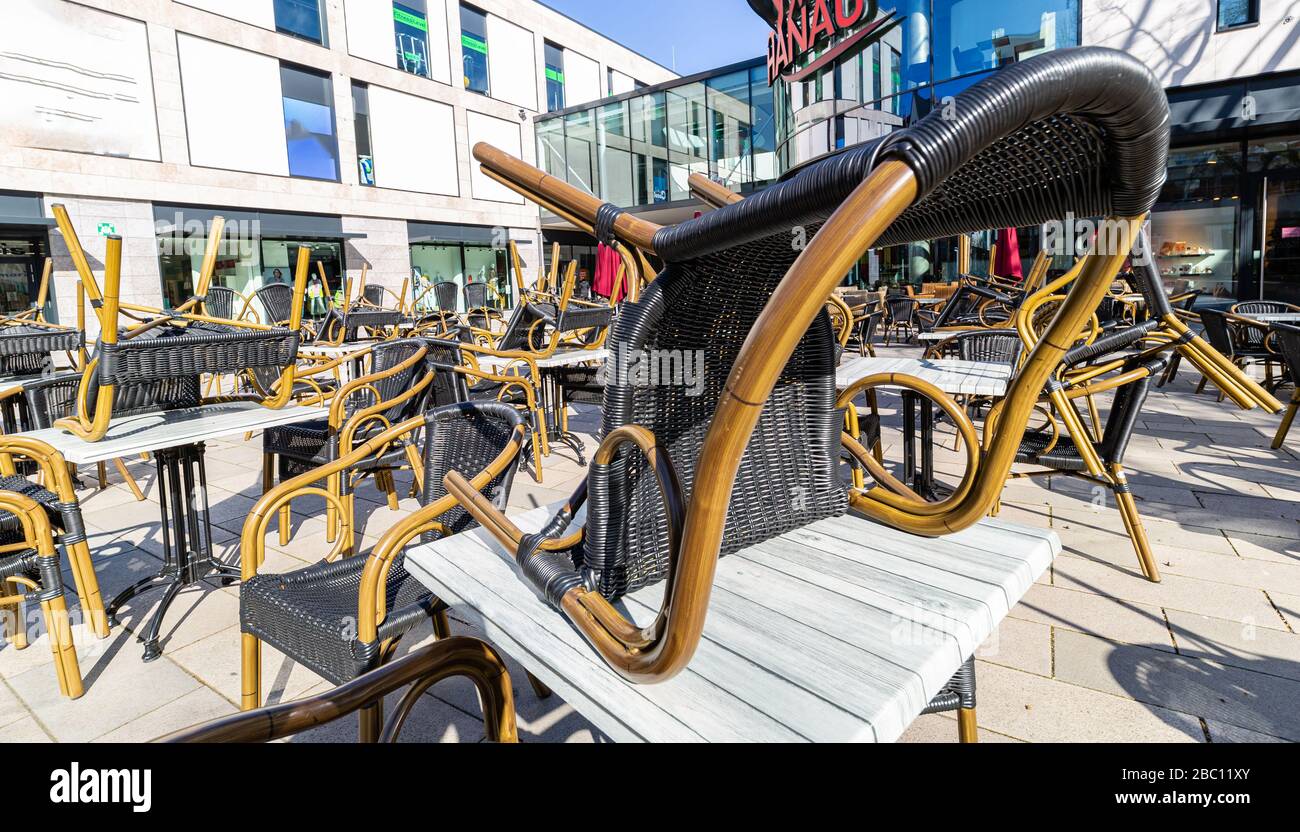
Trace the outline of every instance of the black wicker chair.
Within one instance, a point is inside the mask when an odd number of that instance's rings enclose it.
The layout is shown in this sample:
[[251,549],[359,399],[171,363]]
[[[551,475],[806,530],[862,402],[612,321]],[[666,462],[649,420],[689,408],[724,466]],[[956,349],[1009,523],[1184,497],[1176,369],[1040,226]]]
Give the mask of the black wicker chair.
[[892,338],[903,336],[909,342],[915,338],[918,330],[915,322],[918,304],[914,298],[898,296],[886,299],[886,304],[888,316],[886,320],[885,343],[888,344]]
[[292,288],[283,284],[269,284],[256,290],[254,296],[260,303],[262,307],[262,322],[269,325],[283,325],[292,318],[294,293]]
[[454,281],[441,281],[433,285],[434,299],[438,309],[447,312],[456,313],[461,290]]
[[[690,662],[706,619],[716,558],[853,509],[912,533],[936,535],[967,528],[988,514],[1006,479],[1035,401],[1121,266],[1164,181],[1169,119],[1166,96],[1157,79],[1135,59],[1111,49],[1058,50],[1008,66],[957,95],[953,108],[932,113],[912,126],[809,165],[784,182],[673,228],[658,228],[481,144],[474,155],[493,175],[592,226],[596,237],[650,251],[666,265],[637,301],[623,305],[610,338],[610,349],[703,354],[707,373],[700,396],[675,384],[643,385],[632,379],[606,385],[603,438],[585,483],[541,534],[524,537],[452,474],[447,483],[518,562],[522,578],[568,618],[612,669],[636,682],[670,679]],[[1000,227],[1036,225],[1067,215],[1105,217],[1116,243],[1084,258],[1067,300],[1011,385],[1001,428],[953,495],[937,506],[878,483],[866,492],[849,491],[839,473],[843,415],[836,405],[834,341],[824,301],[867,249]],[[627,592],[666,580],[663,605],[650,626],[630,622],[611,602]],[[963,738],[973,737],[973,683],[960,674],[934,706],[958,709]],[[806,228],[812,242],[799,253],[790,247],[790,228]],[[960,408],[938,393],[971,440],[975,429]],[[585,501],[586,524],[572,532],[567,527]],[[889,374],[889,385],[916,384],[903,375]]]
[[1300,409],[1300,327],[1288,324],[1274,323],[1270,328],[1273,342],[1286,364],[1289,380],[1293,388],[1292,397],[1272,444],[1272,449],[1281,449]]
[[[450,470],[476,478],[477,492],[501,510],[507,504],[524,432],[521,418],[511,406],[493,403],[467,403],[438,408],[393,426],[345,456],[278,486],[259,501],[245,525],[241,555],[244,581],[240,593],[240,620],[243,637],[244,710],[260,706],[260,643],[264,641],[335,684],[343,684],[383,664],[392,656],[400,638],[419,622],[432,617],[438,638],[450,636],[444,605],[404,569],[402,551],[416,537],[429,541],[477,527],[475,519],[446,492],[443,480]],[[291,500],[318,478],[346,476],[348,471],[366,466],[374,453],[415,433],[422,433],[423,482],[422,507],[389,529],[367,557],[348,557],[284,574],[256,574],[264,555],[265,535],[271,514],[288,507]],[[378,704],[362,712],[362,740],[375,736],[381,708]]]
[[[332,399],[327,416],[320,419],[270,428],[263,432],[263,493],[270,492],[277,467],[281,483],[347,455],[352,448],[413,414],[424,398],[424,391],[432,379],[426,364],[427,349],[417,338],[379,343],[371,347],[369,373],[344,385]],[[373,476],[378,487],[386,494],[390,508],[397,511],[397,494],[391,471],[405,464],[417,465],[411,441],[401,441],[354,467],[330,478],[326,488],[345,508],[345,517],[337,517],[334,502],[327,503],[327,540],[334,541],[341,523],[349,537],[353,534],[355,515],[354,477]],[[280,543],[288,543],[291,520],[287,505],[280,516]]]

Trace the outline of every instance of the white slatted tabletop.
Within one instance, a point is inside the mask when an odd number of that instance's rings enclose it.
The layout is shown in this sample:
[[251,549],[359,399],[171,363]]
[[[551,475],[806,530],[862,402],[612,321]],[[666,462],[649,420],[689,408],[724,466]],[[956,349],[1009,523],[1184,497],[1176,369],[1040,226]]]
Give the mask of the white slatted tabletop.
[[1270,323],[1276,322],[1297,324],[1295,323],[1300,323],[1300,313],[1261,313],[1257,314],[1243,315],[1243,317],[1247,317],[1261,322]]
[[[609,737],[621,741],[895,741],[1052,562],[1061,549],[1055,533],[988,519],[965,531],[936,540],[912,536],[852,515],[822,521],[719,560],[704,637],[689,667],[671,681],[654,685],[633,685],[608,668],[562,615],[539,599],[519,577],[512,558],[481,528],[409,550],[406,569],[462,615],[480,620],[488,639],[546,684]],[[640,590],[621,602],[638,623],[651,621],[662,596],[662,586]],[[559,506],[534,510],[513,519],[526,532],[538,530]]]
[[289,406],[279,410],[272,410],[251,402],[235,402],[168,411],[153,412],[114,419],[106,436],[98,442],[87,442],[59,428],[51,428],[25,432],[20,435],[44,442],[63,454],[66,461],[76,464],[87,464],[152,451],[211,440],[275,426],[295,423],[323,417],[327,411],[317,407]]
[[940,342],[951,338],[964,332],[977,331],[977,329],[959,329],[957,330],[939,330],[919,333],[916,337],[918,341],[927,342]]
[[883,373],[898,373],[915,376],[933,384],[946,393],[997,396],[1004,395],[1014,371],[1009,364],[966,361],[955,359],[926,359],[883,357],[851,357],[842,361],[836,375],[837,389],[843,390],[853,383],[867,376]]

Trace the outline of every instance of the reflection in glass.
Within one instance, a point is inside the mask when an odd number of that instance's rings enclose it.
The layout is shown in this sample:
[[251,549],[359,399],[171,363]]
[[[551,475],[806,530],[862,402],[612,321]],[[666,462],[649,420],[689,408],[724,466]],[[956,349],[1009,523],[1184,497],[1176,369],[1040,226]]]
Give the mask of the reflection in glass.
[[332,101],[332,83],[329,76],[281,65],[281,74],[284,118],[290,175],[301,177],[337,181],[339,177],[338,156]]
[[307,40],[316,43],[323,43],[323,31],[321,11],[317,0],[274,0],[274,11],[276,28],[278,32]]
[[427,12],[425,0],[405,0],[401,3],[393,2],[393,9],[397,64],[398,68],[415,75],[430,77]]
[[547,107],[547,112],[556,112],[565,108],[565,82],[563,49],[547,41],[544,46]]
[[462,4],[460,11],[462,33],[461,38],[464,84],[467,90],[487,95],[489,91],[488,58],[488,47],[486,27],[486,14]]

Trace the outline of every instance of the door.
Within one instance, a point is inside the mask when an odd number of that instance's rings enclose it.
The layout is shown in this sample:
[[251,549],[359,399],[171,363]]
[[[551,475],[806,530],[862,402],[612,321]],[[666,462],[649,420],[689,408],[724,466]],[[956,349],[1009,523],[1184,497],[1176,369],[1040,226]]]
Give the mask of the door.
[[15,314],[29,309],[38,294],[43,260],[43,250],[40,241],[32,239],[6,239],[0,239],[0,314]]
[[1300,303],[1300,178],[1269,175],[1263,179],[1260,215],[1262,254],[1259,263],[1258,293],[1250,293],[1261,299]]

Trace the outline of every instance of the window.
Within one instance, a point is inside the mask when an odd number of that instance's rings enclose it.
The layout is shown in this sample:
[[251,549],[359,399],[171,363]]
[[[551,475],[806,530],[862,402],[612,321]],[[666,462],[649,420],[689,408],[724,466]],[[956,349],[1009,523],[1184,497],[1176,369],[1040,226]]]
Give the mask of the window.
[[407,0],[403,3],[393,2],[394,29],[396,45],[397,67],[409,73],[425,77],[430,77],[427,10],[425,0]]
[[611,96],[615,95],[615,70],[612,68],[607,68],[607,95]]
[[334,119],[331,77],[282,64],[281,69],[282,97],[290,176],[339,181],[338,153]]
[[489,91],[487,26],[486,14],[469,6],[462,5],[460,9],[462,34],[461,38],[464,82],[465,88],[470,91],[487,95]]
[[362,186],[372,186],[376,185],[371,141],[369,110],[369,91],[366,85],[354,82],[352,86],[352,94],[354,113],[354,122],[359,182]]
[[1259,23],[1259,5],[1258,0],[1218,0],[1217,19],[1217,30],[1222,31],[1239,27],[1252,25]]
[[547,112],[555,112],[565,108],[565,102],[564,49],[547,41],[545,45],[545,65],[547,108]]
[[[992,69],[1026,59],[1040,53],[1079,44],[1080,3],[1076,0],[1035,0],[999,6],[997,15],[989,16],[987,8],[955,0],[935,0],[933,7],[933,31],[934,79],[943,80],[986,69]],[[905,37],[891,45],[899,48],[900,79],[904,85],[892,91],[899,91],[930,80],[924,77],[924,70],[913,65],[903,66],[900,58],[911,53]],[[893,71],[892,67],[885,67],[886,77]],[[1233,0],[1220,0],[1221,6]]]
[[274,0],[274,12],[277,31],[286,34],[316,43],[324,45],[324,29],[321,11],[318,0]]

